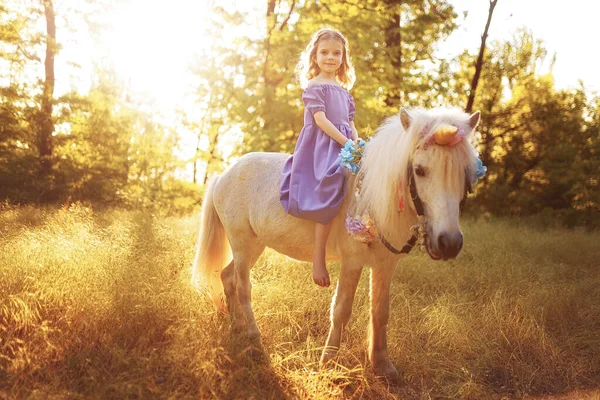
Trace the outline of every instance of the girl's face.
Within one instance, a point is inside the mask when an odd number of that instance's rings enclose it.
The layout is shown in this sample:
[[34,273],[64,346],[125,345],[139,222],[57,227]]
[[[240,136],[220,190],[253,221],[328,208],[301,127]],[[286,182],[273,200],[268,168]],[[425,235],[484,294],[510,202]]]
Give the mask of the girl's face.
[[319,41],[317,49],[316,60],[317,64],[321,71],[327,75],[331,75],[335,76],[335,74],[342,64],[343,59],[344,47],[340,41],[336,39],[327,39]]

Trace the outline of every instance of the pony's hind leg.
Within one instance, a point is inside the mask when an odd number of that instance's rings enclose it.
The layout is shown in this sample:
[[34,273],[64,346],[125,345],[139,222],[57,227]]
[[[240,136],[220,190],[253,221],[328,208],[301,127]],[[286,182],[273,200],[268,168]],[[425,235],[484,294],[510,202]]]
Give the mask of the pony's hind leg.
[[260,332],[255,319],[251,304],[251,292],[250,271],[252,267],[256,262],[264,249],[264,246],[255,245],[257,246],[250,246],[239,252],[234,250],[234,263],[235,275],[237,283],[237,294],[239,301],[241,312],[245,318],[247,325],[248,338],[262,348],[260,337]]
[[325,348],[324,348],[321,356],[320,363],[323,366],[336,355],[340,346],[343,329],[348,324],[351,314],[353,301],[363,266],[342,260],[340,275],[335,294],[332,301],[331,308],[331,324],[329,333]]
[[241,331],[245,325],[245,319],[241,309],[237,292],[237,281],[235,273],[234,261],[233,260],[221,271],[221,279],[224,289],[227,310],[231,319],[231,327],[232,331],[237,332]]
[[233,329],[242,331],[245,323],[248,337],[253,343],[254,347],[262,351],[262,345],[260,337],[260,332],[257,325],[251,305],[251,292],[250,271],[264,250],[265,246],[258,242],[254,234],[249,227],[243,226],[237,226],[235,231],[228,234],[233,256],[233,262],[224,269],[221,275],[227,298],[229,310],[232,315]]

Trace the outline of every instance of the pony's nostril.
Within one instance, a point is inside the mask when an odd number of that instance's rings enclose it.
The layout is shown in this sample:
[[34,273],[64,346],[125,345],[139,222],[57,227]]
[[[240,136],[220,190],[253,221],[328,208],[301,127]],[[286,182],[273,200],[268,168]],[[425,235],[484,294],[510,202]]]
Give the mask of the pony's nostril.
[[440,251],[442,254],[446,254],[448,247],[449,244],[448,243],[447,237],[445,233],[443,233],[439,235],[438,240],[438,247]]
[[462,233],[458,232],[455,234],[443,232],[438,236],[438,248],[441,254],[445,257],[452,258],[456,257],[461,250],[463,245],[463,237]]

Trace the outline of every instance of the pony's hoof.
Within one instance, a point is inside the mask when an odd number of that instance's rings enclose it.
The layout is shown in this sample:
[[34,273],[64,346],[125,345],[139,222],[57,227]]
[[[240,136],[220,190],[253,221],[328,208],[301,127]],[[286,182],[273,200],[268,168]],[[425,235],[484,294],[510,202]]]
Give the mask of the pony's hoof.
[[262,362],[266,359],[265,354],[264,348],[259,348],[252,346],[251,346],[248,351],[249,356],[256,362]]
[[264,347],[262,343],[262,341],[259,336],[259,338],[255,339],[250,339],[250,343],[248,351],[248,353],[253,360],[257,362],[261,362],[265,360],[266,359],[266,355]]
[[399,374],[397,370],[390,360],[382,361],[374,365],[374,372],[376,376],[382,378],[386,380],[388,384],[393,385],[398,385],[400,382],[400,378]]
[[232,320],[231,325],[231,333],[235,335],[238,335],[242,333],[246,330],[246,322],[241,319],[236,318]]
[[329,362],[335,358],[337,354],[339,349],[335,347],[326,347],[322,352],[319,364],[321,368],[324,368]]

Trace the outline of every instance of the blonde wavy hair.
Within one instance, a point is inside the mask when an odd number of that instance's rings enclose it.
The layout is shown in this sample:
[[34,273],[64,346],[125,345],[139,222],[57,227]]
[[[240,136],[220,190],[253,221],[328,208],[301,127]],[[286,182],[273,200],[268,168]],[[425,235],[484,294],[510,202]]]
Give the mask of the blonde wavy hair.
[[296,68],[296,72],[300,81],[302,88],[306,88],[309,81],[319,75],[321,71],[316,61],[318,46],[321,41],[334,39],[340,41],[343,45],[343,49],[342,62],[340,67],[336,72],[336,79],[341,86],[348,90],[352,88],[356,78],[355,71],[350,59],[348,47],[348,40],[341,32],[333,28],[328,27],[319,29],[312,37],[311,40],[302,54],[299,62]]

